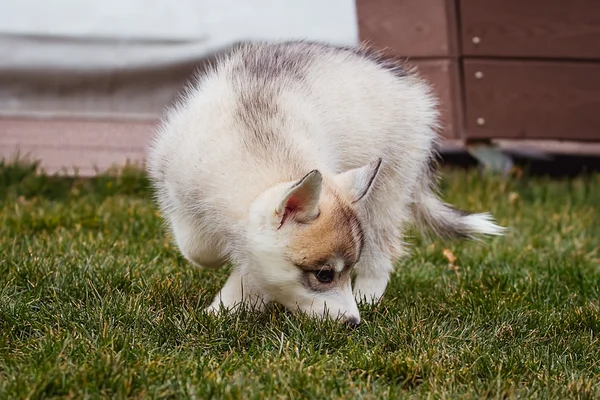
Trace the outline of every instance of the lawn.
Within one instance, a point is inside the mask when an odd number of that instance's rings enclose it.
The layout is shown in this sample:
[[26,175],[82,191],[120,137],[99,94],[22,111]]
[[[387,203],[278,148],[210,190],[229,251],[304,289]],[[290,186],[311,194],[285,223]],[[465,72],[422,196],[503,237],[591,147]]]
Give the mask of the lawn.
[[226,269],[215,272],[196,269],[183,260],[171,243],[154,206],[143,175],[130,168],[118,176],[106,175],[93,180],[40,177],[24,166],[0,164],[0,398],[249,398],[413,398],[552,397],[600,398],[600,174],[559,180],[528,175],[508,178],[481,176],[474,171],[444,169],[442,185],[445,199],[468,210],[491,211],[501,223],[513,229],[506,237],[477,242],[446,242],[410,235],[411,255],[399,265],[381,305],[361,308],[363,323],[354,331],[332,322],[320,323],[273,306],[260,315],[247,312],[214,318],[202,311],[228,276]]

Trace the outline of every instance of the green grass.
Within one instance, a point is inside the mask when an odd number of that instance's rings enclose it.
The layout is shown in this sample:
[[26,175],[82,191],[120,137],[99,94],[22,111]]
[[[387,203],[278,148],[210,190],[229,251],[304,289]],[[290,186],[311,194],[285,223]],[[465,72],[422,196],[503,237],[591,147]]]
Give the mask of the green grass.
[[[131,169],[117,177],[103,176],[93,181],[34,176],[33,169],[13,164],[0,164],[0,398],[275,398],[441,398],[526,397],[545,398],[600,398],[600,175],[570,179],[481,177],[474,172],[444,170],[443,189],[446,200],[473,211],[491,210],[501,223],[514,228],[508,236],[479,243],[465,242],[446,243],[409,237],[412,254],[397,268],[383,302],[374,308],[362,307],[362,325],[353,331],[330,321],[320,323],[273,306],[263,314],[242,313],[213,319],[203,311],[227,276],[227,269],[215,272],[196,269],[184,261],[170,241],[153,204],[144,177]],[[450,249],[456,257],[456,267],[450,268],[442,250]]]

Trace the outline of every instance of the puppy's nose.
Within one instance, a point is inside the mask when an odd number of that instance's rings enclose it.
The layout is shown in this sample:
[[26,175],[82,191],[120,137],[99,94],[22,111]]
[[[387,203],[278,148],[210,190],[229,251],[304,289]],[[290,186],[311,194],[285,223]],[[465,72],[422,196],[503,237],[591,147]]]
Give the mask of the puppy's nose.
[[348,317],[345,322],[348,327],[353,329],[358,327],[360,324],[360,318],[358,317]]

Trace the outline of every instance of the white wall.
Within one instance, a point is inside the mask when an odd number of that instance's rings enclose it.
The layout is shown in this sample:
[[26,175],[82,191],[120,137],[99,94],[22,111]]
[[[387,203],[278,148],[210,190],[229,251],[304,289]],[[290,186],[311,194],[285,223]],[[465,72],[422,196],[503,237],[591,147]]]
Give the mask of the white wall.
[[[323,40],[339,44],[354,44],[358,39],[355,0],[101,0],[0,0],[0,67],[26,67],[37,66],[102,69],[117,65],[144,63],[161,63],[211,53],[240,40],[253,39],[304,39]],[[42,42],[38,37],[46,37]]]

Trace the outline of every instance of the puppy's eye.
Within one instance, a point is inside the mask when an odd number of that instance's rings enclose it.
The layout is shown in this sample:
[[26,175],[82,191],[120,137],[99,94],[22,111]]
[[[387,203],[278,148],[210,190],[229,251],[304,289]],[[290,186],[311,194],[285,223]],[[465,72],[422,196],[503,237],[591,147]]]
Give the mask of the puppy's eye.
[[322,269],[324,270],[316,271],[314,272],[315,276],[319,282],[324,283],[330,283],[333,281],[334,277],[334,271],[330,269]]

